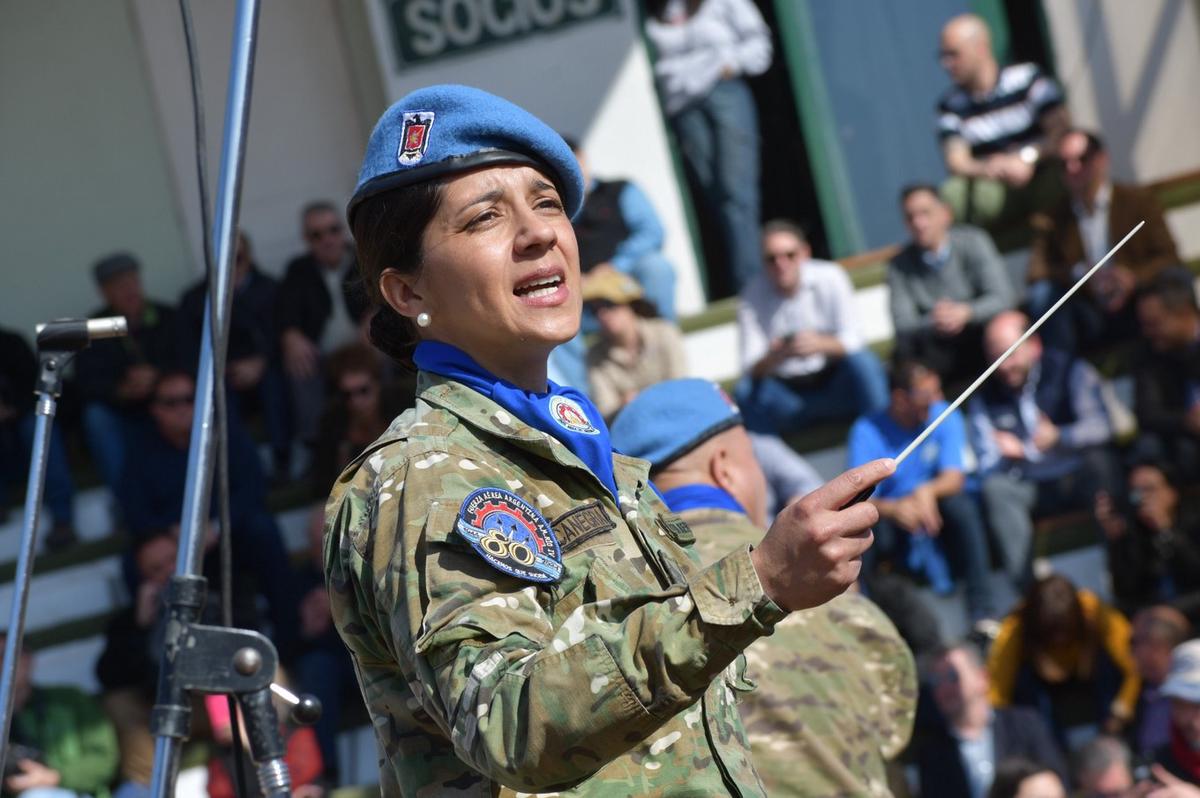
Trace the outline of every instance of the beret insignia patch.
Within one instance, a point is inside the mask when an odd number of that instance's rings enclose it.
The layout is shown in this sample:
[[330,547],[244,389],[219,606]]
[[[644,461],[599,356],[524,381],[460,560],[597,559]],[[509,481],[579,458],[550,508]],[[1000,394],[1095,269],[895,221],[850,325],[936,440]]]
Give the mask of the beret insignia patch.
[[471,493],[464,501],[459,511],[455,529],[489,564],[503,573],[528,581],[543,583],[555,582],[560,578],[563,570],[560,546],[548,522],[533,506],[510,491],[496,488],[482,488]]
[[400,165],[411,166],[418,164],[422,159],[429,145],[430,133],[436,115],[432,112],[405,112],[403,116],[401,138],[397,158]]

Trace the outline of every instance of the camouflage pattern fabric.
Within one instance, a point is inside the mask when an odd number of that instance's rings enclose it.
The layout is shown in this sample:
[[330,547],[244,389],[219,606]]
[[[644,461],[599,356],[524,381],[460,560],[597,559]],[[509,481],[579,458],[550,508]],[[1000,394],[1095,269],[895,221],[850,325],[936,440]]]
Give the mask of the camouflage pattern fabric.
[[[793,613],[776,626],[773,636],[757,641],[746,650],[749,676],[758,686],[739,706],[750,739],[754,762],[770,796],[890,796],[885,762],[900,753],[908,743],[913,727],[918,690],[914,657],[892,623],[872,601],[857,593],[847,593],[817,608]],[[703,562],[714,562],[731,550],[757,544],[764,534],[744,514],[722,509],[694,509],[679,513],[697,536],[696,550]]]
[[[493,402],[454,381],[421,374],[416,404],[342,474],[327,505],[325,558],[334,622],[351,652],[381,750],[381,783],[384,796],[484,796],[541,793],[594,796],[764,795],[735,702],[749,688],[740,652],[787,616],[763,594],[746,546],[703,568],[690,548],[695,538],[649,487],[646,462],[614,455],[618,502],[563,444],[517,420]],[[481,486],[511,490],[547,517],[562,548],[563,576],[557,583],[536,585],[493,569],[454,529],[462,500]]]

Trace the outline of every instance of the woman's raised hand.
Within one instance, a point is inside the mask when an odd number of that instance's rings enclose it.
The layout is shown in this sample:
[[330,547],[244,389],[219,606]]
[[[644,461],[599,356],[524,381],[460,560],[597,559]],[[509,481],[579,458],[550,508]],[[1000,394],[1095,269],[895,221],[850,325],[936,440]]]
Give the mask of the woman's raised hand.
[[801,499],[787,506],[776,518],[770,529],[751,557],[765,593],[781,608],[791,611],[817,606],[844,592],[858,577],[861,567],[861,557],[874,540],[869,527],[880,518],[873,503],[862,502],[846,507],[847,502],[864,490],[877,484],[894,474],[895,464],[892,459],[879,459],[847,471]]

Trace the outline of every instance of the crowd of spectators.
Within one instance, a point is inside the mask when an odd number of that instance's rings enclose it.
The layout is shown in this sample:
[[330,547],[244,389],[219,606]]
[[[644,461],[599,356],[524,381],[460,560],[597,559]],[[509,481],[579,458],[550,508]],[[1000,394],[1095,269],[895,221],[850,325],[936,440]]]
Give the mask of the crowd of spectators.
[[[766,478],[772,512],[821,482],[795,448],[816,425],[848,425],[848,465],[897,454],[947,408],[947,400],[1001,353],[1137,220],[1148,224],[1087,288],[1013,354],[961,413],[956,411],[872,497],[881,517],[861,581],[920,657],[923,697],[908,761],[913,790],[925,796],[1052,796],[1073,784],[1087,795],[1126,796],[1153,778],[1172,796],[1200,796],[1200,711],[1200,641],[1187,642],[1200,615],[1200,515],[1193,506],[1200,469],[1200,312],[1193,287],[1153,195],[1112,181],[1102,135],[1071,126],[1060,86],[1035,64],[998,65],[983,21],[971,15],[951,19],[940,37],[940,60],[952,82],[937,109],[936,126],[949,178],[939,186],[919,174],[897,199],[908,237],[886,267],[894,345],[887,365],[866,337],[849,275],[839,264],[815,258],[804,228],[789,219],[759,219],[756,113],[745,79],[765,71],[772,58],[770,32],[750,0],[656,0],[646,16],[664,110],[721,235],[738,298],[739,376],[731,387]],[[332,627],[321,571],[322,508],[308,518],[310,548],[293,562],[268,502],[269,490],[301,483],[304,501],[321,502],[338,474],[414,402],[415,382],[364,343],[370,311],[339,209],[316,201],[299,213],[304,248],[275,280],[256,265],[248,236],[238,234],[227,372],[229,487],[235,621],[273,637],[294,687],[320,696],[327,711],[313,732],[290,734],[314,796],[337,779],[336,733],[357,698],[350,659]],[[131,335],[97,343],[80,355],[64,401],[78,407],[77,444],[52,438],[46,497],[53,524],[47,548],[63,550],[75,541],[69,454],[86,452],[128,538],[123,573],[130,601],[111,621],[97,669],[101,698],[31,688],[18,679],[16,737],[26,755],[4,781],[10,793],[34,787],[131,798],[146,794],[153,741],[147,732],[162,632],[161,598],[177,551],[207,285],[201,280],[172,305],[145,296],[137,258],[120,252],[97,260],[91,272],[104,304],[93,316],[125,316]],[[664,230],[647,195],[632,180],[595,178],[574,141],[587,185],[585,208],[575,220],[583,274],[584,332],[554,355],[551,378],[584,387],[609,421],[644,389],[688,373],[682,334],[676,324],[674,267],[662,254]],[[1072,512],[1081,517],[1109,562],[1112,601],[1035,568],[1036,521]],[[0,331],[0,439],[5,482],[15,482],[31,438],[34,355],[18,334]],[[213,736],[212,795],[228,788],[230,718],[215,704],[205,713]],[[920,592],[960,597],[970,634],[964,642],[945,639]],[[221,586],[214,525],[206,539],[204,569],[214,592]],[[998,579],[1021,597],[1015,607],[1000,606]],[[1121,403],[1113,385],[1134,384],[1132,409]],[[66,724],[79,745],[49,737]]]

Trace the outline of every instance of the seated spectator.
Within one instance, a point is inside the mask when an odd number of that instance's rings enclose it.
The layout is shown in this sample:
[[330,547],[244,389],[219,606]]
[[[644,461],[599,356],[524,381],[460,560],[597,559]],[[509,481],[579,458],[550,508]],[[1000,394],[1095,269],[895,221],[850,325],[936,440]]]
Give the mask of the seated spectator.
[[385,382],[383,363],[377,351],[362,344],[353,344],[330,353],[326,366],[330,385],[335,391],[323,414],[316,442],[311,473],[311,498],[324,501],[341,471],[360,453],[380,437],[390,424],[401,412],[415,404],[415,374]]
[[[12,721],[8,752],[11,769],[5,763],[4,792],[17,798],[76,798],[105,796],[117,771],[118,749],[116,734],[95,699],[75,687],[43,687],[32,684],[33,657],[21,649],[18,653],[12,688]],[[0,646],[5,642],[5,636],[0,634]]]
[[[1112,436],[1098,374],[1089,363],[1054,350],[1045,350],[1036,334],[1011,355],[971,401],[968,413],[972,443],[983,478],[983,499],[989,527],[1003,558],[1006,571],[1015,584],[1024,584],[1030,574],[1034,517],[1092,506],[1096,492],[1112,490],[1117,480],[1118,463],[1107,445]],[[985,328],[984,350],[989,361],[997,359],[1028,330],[1029,319],[1014,310],[996,315]]]
[[1101,348],[1130,341],[1138,336],[1133,294],[1163,270],[1181,262],[1161,207],[1150,192],[1130,185],[1114,184],[1110,178],[1108,153],[1098,135],[1077,129],[1064,134],[1056,149],[1064,167],[1063,180],[1068,194],[1054,210],[1033,220],[1037,232],[1030,260],[1030,312],[1038,317],[1139,222],[1145,220],[1147,226],[1129,240],[1107,265],[1089,280],[1081,297],[1070,301],[1046,323],[1045,338],[1053,347],[1090,354]]
[[659,382],[683,377],[687,371],[681,331],[672,323],[656,317],[653,307],[643,300],[642,289],[633,278],[616,272],[609,272],[592,278],[583,288],[583,301],[595,314],[599,324],[599,339],[589,347],[586,358],[590,397],[603,416],[609,420],[642,390]]
[[937,127],[947,171],[952,175],[943,189],[961,220],[987,228],[1006,249],[1028,245],[1029,236],[1027,221],[1032,213],[1052,206],[1061,194],[1053,161],[1056,144],[1069,123],[1061,87],[1035,63],[1020,63],[1000,67],[992,53],[989,27],[978,15],[966,14],[954,17],[942,29],[939,62],[954,84],[939,100]]
[[1200,520],[1193,509],[1182,502],[1178,489],[1163,468],[1151,463],[1139,463],[1132,468],[1127,479],[1127,492],[1115,501],[1106,493],[1096,496],[1096,511],[1106,535],[1107,557],[1114,595],[1120,607],[1128,612],[1151,604],[1172,604],[1191,616],[1200,615]]
[[[230,316],[226,367],[226,386],[238,399],[239,410],[245,418],[254,409],[260,409],[272,451],[274,474],[285,478],[290,470],[291,446],[287,385],[280,365],[275,310],[278,282],[260,271],[253,259],[251,245],[244,232],[239,230],[232,278],[233,296]],[[186,370],[196,373],[209,283],[205,278],[186,291],[180,301],[180,314],[183,325],[181,349]]]
[[1132,767],[1132,755],[1128,747],[1119,738],[1103,735],[1093,739],[1077,752],[1073,762],[1074,780],[1080,791],[1080,798],[1113,798],[1134,797],[1131,793],[1135,785]]
[[1160,692],[1171,700],[1170,721],[1170,741],[1156,752],[1155,761],[1170,774],[1192,785],[1200,785],[1200,640],[1191,640],[1176,647],[1172,654],[1169,672]]
[[583,207],[571,221],[576,235],[585,292],[592,278],[614,270],[635,279],[663,319],[675,321],[675,269],[662,253],[664,230],[652,203],[640,188],[631,180],[599,180],[592,175],[588,158],[578,142],[567,139],[579,163],[584,180],[586,193]]
[[[12,485],[27,478],[35,429],[34,392],[39,366],[33,351],[21,335],[13,331],[0,329],[0,509],[5,505]],[[59,426],[54,425],[48,445],[44,489],[44,504],[52,519],[52,526],[44,541],[48,550],[60,550],[75,542],[73,503],[74,487]]]
[[931,185],[919,184],[906,187],[901,194],[902,212],[912,239],[890,263],[887,275],[891,314],[895,331],[897,356],[916,358],[928,363],[949,384],[974,378],[984,367],[981,344],[983,327],[994,315],[1015,305],[1015,299],[1005,267],[988,235],[977,228],[953,225],[953,214]]
[[161,372],[176,365],[177,331],[173,308],[145,298],[140,277],[138,261],[131,254],[119,253],[100,259],[93,268],[93,275],[106,304],[90,317],[124,316],[128,324],[128,336],[95,341],[76,357],[76,382],[83,401],[83,426],[91,454],[107,485],[115,491],[123,472],[129,439],[149,424],[146,412],[151,393]]
[[276,319],[280,332],[280,345],[293,403],[293,427],[300,442],[311,445],[317,432],[324,401],[323,356],[360,338],[360,326],[368,316],[369,301],[361,283],[352,247],[346,235],[341,213],[331,202],[314,202],[304,208],[301,215],[302,232],[308,251],[289,261],[276,298]]
[[1172,650],[1190,637],[1190,623],[1179,611],[1169,606],[1159,605],[1140,610],[1133,618],[1132,627],[1131,650],[1142,684],[1138,697],[1133,720],[1127,730],[1127,739],[1139,756],[1148,757],[1169,742],[1170,699],[1162,694],[1161,688],[1169,673]]
[[987,794],[987,798],[1067,798],[1067,794],[1061,777],[1054,771],[1021,758],[1003,760],[998,765],[992,787]]
[[[230,413],[227,433],[231,537],[234,560],[235,598],[244,609],[240,625],[255,626],[254,595],[265,597],[276,644],[285,655],[295,638],[295,605],[287,554],[275,519],[266,508],[265,480],[253,445],[234,412]],[[131,446],[125,472],[117,494],[124,513],[128,530],[136,543],[165,531],[178,538],[185,490],[196,386],[190,373],[165,372],[154,387],[151,398],[152,427]],[[218,585],[214,528],[207,542],[210,549],[205,568],[212,584]],[[210,518],[215,518],[218,496],[214,488]]]
[[[871,500],[881,516],[874,528],[876,542],[864,557],[864,573],[869,574],[884,561],[896,561],[912,572],[924,572],[939,593],[952,590],[946,559],[948,555],[965,582],[967,611],[972,624],[990,620],[996,609],[989,577],[990,566],[984,522],[973,500],[964,493],[963,451],[966,444],[962,418],[956,411],[923,443],[921,449],[899,466],[895,474],[878,486]],[[919,362],[901,360],[894,365],[890,378],[891,401],[887,410],[857,419],[849,432],[848,459],[851,468],[881,457],[896,457],[946,406],[937,374]]]
[[997,708],[1014,705],[1038,708],[1064,748],[1073,750],[1101,731],[1111,734],[1121,731],[1132,718],[1141,682],[1129,648],[1130,624],[1122,614],[1085,589],[1078,589],[1062,575],[1050,575],[1034,582],[1019,605],[1004,621],[989,653],[988,668],[991,675],[990,699]]
[[1200,479],[1200,345],[1200,310],[1197,306],[1192,274],[1184,269],[1164,271],[1140,292],[1137,301],[1137,315],[1145,345],[1136,357],[1134,373],[1136,386],[1135,410],[1140,434],[1135,448],[1145,460],[1171,463],[1183,480]]
[[324,540],[324,508],[318,508],[310,517],[308,528],[309,556],[298,569],[297,580],[301,600],[299,604],[300,642],[293,670],[299,689],[316,697],[322,705],[321,715],[314,727],[328,779],[336,781],[338,770],[336,738],[340,729],[344,706],[348,700],[362,707],[362,697],[357,687],[352,659],[333,624],[330,610],[329,595],[323,572]]
[[740,295],[738,317],[742,378],[734,392],[752,431],[785,435],[820,421],[849,418],[882,410],[887,404],[886,376],[876,356],[866,348],[854,316],[852,283],[838,264],[813,259],[802,228],[786,220],[774,220],[763,227],[762,244],[765,270],[753,278]]
[[155,739],[150,730],[151,711],[156,699],[157,675],[162,646],[163,592],[174,572],[178,547],[174,537],[164,533],[145,540],[135,551],[135,562],[140,582],[132,604],[117,614],[107,625],[105,646],[94,668],[102,689],[101,702],[116,731],[120,753],[120,775],[129,790],[124,798],[149,795],[153,770]]
[[1013,757],[1025,757],[1065,777],[1066,769],[1062,755],[1047,725],[1034,710],[1023,707],[992,707],[988,697],[989,677],[974,646],[964,643],[945,648],[930,658],[923,677],[930,690],[940,718],[927,735],[917,743],[915,755],[922,796],[958,796],[976,798],[987,795],[995,776],[997,763]]
[[[886,763],[904,748],[911,733],[915,703],[915,667],[911,655],[895,628],[875,605],[859,594],[848,593],[812,610],[794,614],[777,625],[773,635],[746,649],[747,675],[760,686],[740,699],[739,706],[748,733],[755,765],[770,795],[878,795],[887,793]],[[668,508],[682,518],[695,535],[697,554],[706,565],[736,549],[759,544],[767,528],[766,483],[738,410],[717,386],[702,379],[666,381],[646,389],[624,409],[610,430],[615,449],[649,461],[653,480]]]

